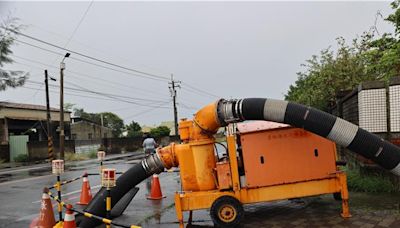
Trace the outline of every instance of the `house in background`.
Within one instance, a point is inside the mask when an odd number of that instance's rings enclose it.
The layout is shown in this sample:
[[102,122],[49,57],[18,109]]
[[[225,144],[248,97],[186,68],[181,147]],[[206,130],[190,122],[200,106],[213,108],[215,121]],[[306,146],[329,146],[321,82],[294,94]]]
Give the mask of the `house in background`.
[[[27,142],[42,141],[47,141],[47,115],[46,106],[39,105],[4,102],[0,102],[0,158],[7,160],[12,159],[20,154],[28,154]],[[58,127],[59,126],[60,114],[59,109],[51,108],[50,111],[52,123],[52,127],[51,129],[54,141],[58,140],[59,136]],[[70,112],[66,111],[64,114],[65,138],[68,139],[70,135]]]
[[101,126],[101,125],[90,120],[85,119],[80,117],[72,117],[71,120],[71,139],[76,140],[97,140],[103,138],[111,138],[112,136],[112,129],[107,127]]

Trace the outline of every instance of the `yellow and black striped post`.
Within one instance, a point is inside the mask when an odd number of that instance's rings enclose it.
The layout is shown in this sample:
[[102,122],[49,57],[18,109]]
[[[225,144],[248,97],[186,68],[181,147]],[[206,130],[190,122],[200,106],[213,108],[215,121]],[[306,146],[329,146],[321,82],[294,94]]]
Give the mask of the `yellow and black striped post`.
[[[106,204],[106,217],[107,219],[111,219],[111,190],[108,186],[107,189]],[[112,227],[108,224],[106,224],[106,228],[110,228]]]
[[53,148],[53,141],[51,136],[48,136],[48,158],[50,161],[54,159]]
[[[56,190],[57,190],[58,198],[61,202],[61,186],[60,175],[57,175]],[[63,221],[62,214],[62,204],[60,203],[58,203],[59,220],[59,221]]]

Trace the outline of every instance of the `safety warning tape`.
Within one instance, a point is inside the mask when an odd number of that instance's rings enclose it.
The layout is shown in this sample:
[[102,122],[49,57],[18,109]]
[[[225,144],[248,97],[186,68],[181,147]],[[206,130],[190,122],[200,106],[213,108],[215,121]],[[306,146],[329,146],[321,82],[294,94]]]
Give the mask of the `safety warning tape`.
[[[132,225],[127,225],[118,223],[106,218],[92,214],[88,212],[83,212],[73,207],[68,209],[71,210],[77,213],[84,215],[85,217],[92,218],[96,219],[104,223],[109,225],[113,225],[126,228],[141,228],[140,226]],[[47,193],[50,197],[56,201],[63,207],[67,209],[67,203],[64,202],[60,200],[59,199],[58,197],[53,195],[49,190]]]

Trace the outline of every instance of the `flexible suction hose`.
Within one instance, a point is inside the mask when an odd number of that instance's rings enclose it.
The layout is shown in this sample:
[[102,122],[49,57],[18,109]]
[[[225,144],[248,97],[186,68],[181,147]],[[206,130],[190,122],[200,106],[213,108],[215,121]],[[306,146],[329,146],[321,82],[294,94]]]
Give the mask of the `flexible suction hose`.
[[265,120],[288,124],[304,129],[331,140],[348,149],[372,160],[384,168],[399,176],[400,176],[400,148],[385,140],[347,121],[317,109],[294,103],[272,99],[256,98],[250,98],[246,99],[225,101],[227,100],[220,100],[218,106],[218,118],[222,126],[232,122],[238,122],[246,120]]
[[[138,184],[153,174],[162,172],[165,169],[160,159],[156,153],[147,157],[140,163],[135,165],[119,177],[116,181],[116,187],[111,189],[112,207],[113,208],[115,204],[119,202],[122,197]],[[107,193],[105,188],[101,188],[85,209],[85,211],[102,217],[106,217],[106,208],[105,201]],[[83,228],[90,228],[98,226],[101,222],[95,219],[83,217],[81,221],[78,225]]]

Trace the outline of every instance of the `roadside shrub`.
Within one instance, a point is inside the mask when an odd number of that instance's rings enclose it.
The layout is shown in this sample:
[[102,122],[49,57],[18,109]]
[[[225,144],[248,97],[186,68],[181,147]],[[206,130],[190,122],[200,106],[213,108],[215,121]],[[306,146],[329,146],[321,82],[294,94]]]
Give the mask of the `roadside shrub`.
[[87,154],[88,156],[88,158],[92,159],[97,158],[97,151],[92,151]]
[[25,162],[29,161],[29,158],[27,154],[21,154],[17,155],[14,159],[15,162]]
[[76,153],[68,152],[69,153],[65,153],[65,160],[68,161],[78,161],[87,160],[88,158],[88,157],[85,153],[81,153],[77,154]]
[[350,191],[361,192],[369,192],[373,193],[386,192],[390,193],[391,192],[396,192],[396,189],[394,185],[388,178],[384,177],[381,175],[374,175],[376,176],[368,175],[362,175],[358,172],[359,171],[346,169],[347,176],[348,182],[348,187]]

